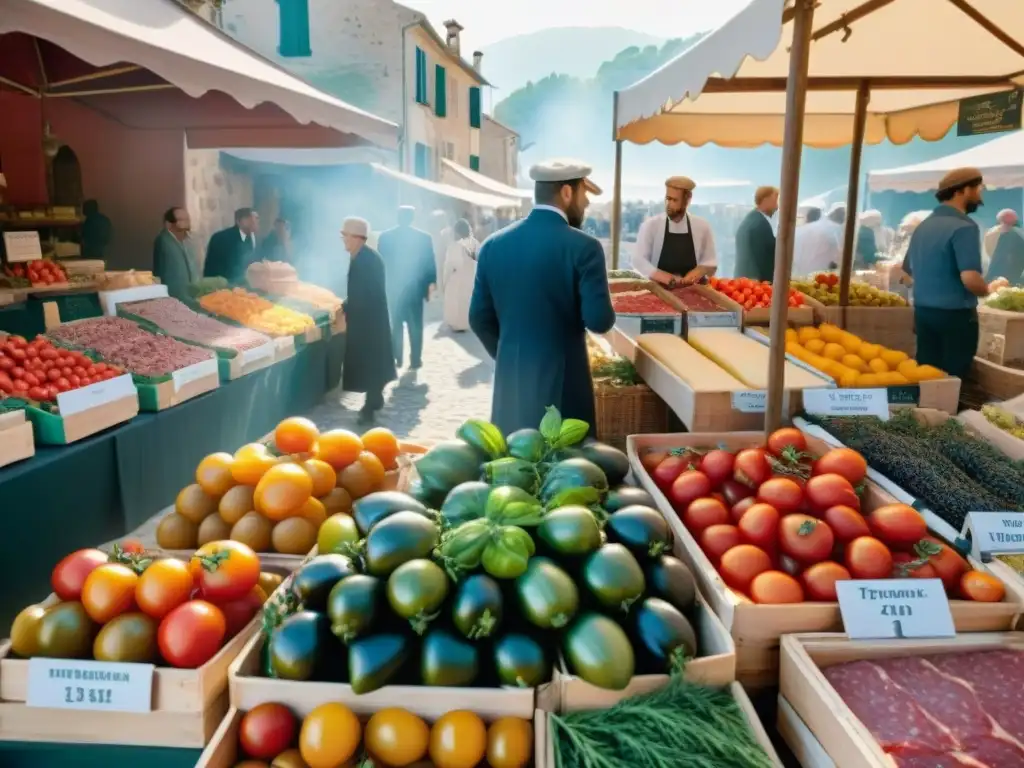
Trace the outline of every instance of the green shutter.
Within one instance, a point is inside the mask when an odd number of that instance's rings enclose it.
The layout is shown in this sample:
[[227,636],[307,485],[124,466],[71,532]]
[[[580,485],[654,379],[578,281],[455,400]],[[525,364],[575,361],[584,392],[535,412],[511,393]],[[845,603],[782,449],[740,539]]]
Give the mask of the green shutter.
[[416,72],[415,97],[417,103],[422,104],[428,104],[428,94],[427,65],[426,54],[421,48],[417,47],[415,51]]
[[481,91],[479,87],[470,87],[469,92],[469,113],[470,127],[479,129],[481,126]]
[[480,168],[480,157],[477,155],[470,155],[470,166],[471,170],[479,172]]
[[446,71],[442,65],[438,64],[435,67],[435,102],[434,107],[436,116],[443,118],[447,116]]
[[310,38],[310,29],[308,0],[279,0],[279,39],[278,54],[283,57],[311,57]]

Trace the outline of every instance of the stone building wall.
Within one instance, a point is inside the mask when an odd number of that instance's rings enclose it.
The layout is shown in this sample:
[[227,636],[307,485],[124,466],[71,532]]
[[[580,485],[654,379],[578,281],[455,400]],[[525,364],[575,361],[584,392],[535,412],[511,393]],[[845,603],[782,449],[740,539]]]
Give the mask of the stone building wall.
[[[185,157],[186,206],[190,213],[192,224],[192,243],[198,263],[201,268],[209,239],[216,231],[234,225],[234,210],[254,205],[254,181],[250,175],[221,167],[219,150],[199,150],[186,150]],[[269,221],[263,220],[264,230],[271,225],[275,214],[270,214]]]

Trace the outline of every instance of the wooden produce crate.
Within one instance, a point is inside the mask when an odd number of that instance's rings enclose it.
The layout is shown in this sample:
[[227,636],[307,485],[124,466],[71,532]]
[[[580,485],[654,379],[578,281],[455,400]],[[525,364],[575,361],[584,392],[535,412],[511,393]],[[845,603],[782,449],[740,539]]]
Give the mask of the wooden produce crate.
[[858,336],[892,349],[902,351],[913,357],[916,350],[916,337],[912,307],[872,307],[825,305],[812,298],[809,303],[814,309],[814,320],[815,324],[826,323],[837,325]]
[[[698,586],[733,637],[737,650],[737,679],[749,689],[758,689],[773,685],[778,681],[780,637],[793,633],[842,631],[842,622],[838,602],[809,602],[787,605],[766,605],[756,604],[727,586],[696,540],[679,519],[668,500],[643,467],[640,456],[647,450],[664,450],[681,447],[720,447],[731,451],[764,445],[764,434],[760,432],[734,433],[715,432],[706,434],[636,435],[628,439],[627,453],[633,475],[652,496],[669,524],[677,541],[683,545],[682,558],[694,573]],[[957,630],[963,632],[1001,631],[1012,628],[1024,607],[1021,603],[1021,594],[1008,585],[1007,598],[1001,603],[984,603],[950,600],[950,607]],[[899,501],[868,478],[861,508],[866,511]],[[807,439],[809,452],[820,456],[833,446],[809,434]]]
[[53,413],[30,405],[24,410],[32,423],[36,445],[60,445],[72,443],[134,418],[139,412],[139,394],[133,383],[130,375],[126,374],[106,381],[96,383],[61,395],[58,400],[58,408],[72,412],[66,413]]
[[998,365],[1016,368],[1024,367],[1024,313],[997,309],[982,305],[978,307],[979,337],[978,356]]
[[994,400],[1007,400],[1024,394],[1024,370],[1003,365],[976,355],[973,362],[971,373],[971,379],[985,394]]
[[622,292],[640,290],[649,290],[650,286],[654,285],[653,281],[637,278],[613,278],[608,281],[610,293],[614,294]]
[[645,383],[628,386],[614,386],[595,380],[595,423],[594,427],[596,438],[623,451],[629,434],[648,434],[665,432],[668,428],[668,409],[664,401]]
[[807,729],[802,733],[799,728],[779,727],[787,743],[796,735],[803,740],[794,744],[794,752],[818,755],[819,762],[801,764],[808,768],[825,768],[830,764],[821,760],[821,750],[836,768],[888,768],[893,765],[892,759],[883,751],[868,729],[850,710],[821,672],[825,667],[851,661],[1000,650],[1024,651],[1024,632],[985,632],[938,639],[850,640],[841,634],[793,634],[782,638],[780,695]]
[[1018,461],[1024,461],[1024,440],[1019,439],[992,424],[978,411],[971,410],[962,412],[955,417],[971,432],[995,446],[1011,459]]
[[27,421],[23,410],[14,410],[6,412],[0,412],[0,468],[8,465],[34,456],[35,451],[32,424]]
[[154,384],[136,384],[139,395],[140,411],[157,412],[173,407],[218,388],[220,384],[219,361],[215,356],[209,359],[172,372],[168,380]]
[[222,382],[226,383],[270,366],[277,362],[277,347],[272,339],[262,346],[239,352],[231,358],[218,356],[220,377]]
[[[770,326],[771,307],[749,309],[745,309],[738,303],[716,290],[712,289],[727,306],[742,313],[743,326]],[[800,307],[789,307],[787,313],[787,326],[792,327],[811,325],[816,322],[815,311],[815,306],[824,307],[820,303],[805,294],[801,294],[804,300],[804,305]]]
[[273,342],[274,342],[275,352],[274,362],[280,362],[292,358],[296,353],[296,337],[288,336],[282,337],[274,337]]
[[738,304],[719,292],[705,285],[696,284],[691,287],[721,308],[720,312],[703,312],[688,310],[685,304],[670,291],[659,285],[652,283],[649,290],[686,316],[687,327],[742,327],[744,313],[742,307]]

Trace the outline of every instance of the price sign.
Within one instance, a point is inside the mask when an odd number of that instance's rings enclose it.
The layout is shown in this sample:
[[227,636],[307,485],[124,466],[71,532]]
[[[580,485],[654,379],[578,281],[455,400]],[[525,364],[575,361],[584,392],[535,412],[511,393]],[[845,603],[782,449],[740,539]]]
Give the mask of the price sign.
[[150,712],[152,708],[152,686],[154,665],[149,664],[79,661],[39,657],[30,659],[26,702],[28,706],[67,709],[130,712]]
[[732,409],[738,411],[748,413],[762,413],[766,411],[766,391],[759,391],[752,390],[732,393]]
[[889,579],[883,580],[857,580],[836,582],[837,596],[846,633],[851,639],[885,639],[953,637],[956,633],[947,597],[940,579]]
[[869,415],[888,421],[889,415],[888,392],[883,388],[876,389],[806,389],[803,393],[803,405],[807,413],[834,416]]
[[718,312],[714,311],[712,312],[687,312],[687,327],[692,328],[729,327],[740,327],[739,313],[726,311]]
[[965,539],[970,532],[971,553],[974,558],[983,562],[990,562],[994,554],[1024,554],[1024,514],[1017,512],[979,512],[973,511],[968,514],[961,536]]
[[679,316],[653,317],[647,316],[640,319],[640,334],[653,333],[664,333],[673,334],[677,333]]
[[65,417],[130,396],[138,396],[131,375],[125,374],[120,376],[56,395],[59,414]]
[[172,372],[172,378],[174,385],[175,392],[179,392],[183,387],[192,382],[218,373],[218,364],[216,358],[212,358],[186,367]]
[[258,347],[246,350],[241,353],[242,363],[243,366],[265,359],[274,357],[275,353],[275,346],[273,342],[269,342]]
[[42,259],[41,243],[38,231],[9,231],[3,233],[4,246],[8,263],[23,262],[28,262]]

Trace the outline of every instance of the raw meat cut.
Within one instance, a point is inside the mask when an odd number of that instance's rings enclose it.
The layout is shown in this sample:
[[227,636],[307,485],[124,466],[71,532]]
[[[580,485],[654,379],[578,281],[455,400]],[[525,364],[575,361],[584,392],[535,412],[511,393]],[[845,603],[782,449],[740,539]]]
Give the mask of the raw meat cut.
[[156,325],[169,335],[188,341],[216,348],[243,351],[271,343],[270,338],[251,329],[232,326],[193,310],[177,299],[171,298],[159,298],[144,301],[120,304],[121,310],[142,318]]

